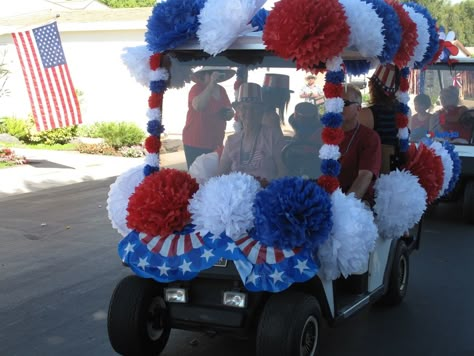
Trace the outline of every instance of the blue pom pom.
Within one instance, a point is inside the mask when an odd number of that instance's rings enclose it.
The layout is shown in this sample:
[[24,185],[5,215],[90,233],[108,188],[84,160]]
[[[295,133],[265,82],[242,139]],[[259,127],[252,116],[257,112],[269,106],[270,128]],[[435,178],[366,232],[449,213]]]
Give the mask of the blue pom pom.
[[400,139],[400,148],[399,148],[401,152],[407,152],[409,147],[409,140],[407,139]]
[[401,69],[400,72],[401,77],[406,78],[408,78],[410,73],[410,69],[407,67],[405,67]]
[[323,159],[321,163],[321,170],[322,174],[331,176],[336,177],[340,174],[341,166],[341,165],[337,160],[329,159]]
[[382,0],[364,0],[367,4],[372,4],[378,17],[382,19],[383,25],[383,33],[385,40],[382,54],[378,58],[382,64],[389,63],[391,62],[398,51],[402,40],[402,29],[399,18],[393,7],[392,7]]
[[446,142],[442,145],[447,149],[453,162],[453,174],[451,179],[448,185],[448,187],[445,193],[446,194],[452,191],[455,187],[459,179],[462,167],[461,161],[458,154],[454,149],[454,145],[448,142]]
[[166,81],[162,80],[158,80],[160,81],[151,81],[149,86],[151,91],[154,93],[163,93],[166,89],[167,85]]
[[401,103],[400,102],[399,107],[400,112],[404,114],[404,115],[408,115],[409,113],[409,106],[403,103]]
[[164,127],[159,120],[149,120],[147,124],[147,131],[150,135],[157,136],[164,132]]
[[148,49],[154,53],[160,53],[169,49],[175,48],[189,39],[195,38],[199,25],[198,16],[205,3],[205,0],[167,0],[167,1],[156,4],[148,21],[147,26],[147,31],[145,34],[145,40],[148,46]]
[[337,128],[341,126],[343,121],[343,117],[341,113],[330,112],[326,112],[321,118],[321,122],[327,127],[333,128]]
[[429,44],[421,62],[415,62],[414,67],[417,69],[422,69],[426,65],[430,63],[437,52],[439,47],[439,35],[436,29],[436,21],[432,17],[427,9],[421,5],[414,3],[410,2],[405,4],[414,9],[418,13],[422,15],[428,22]]
[[154,167],[149,165],[145,165],[144,170],[144,175],[147,176],[148,176],[154,173],[159,171],[159,167]]
[[251,22],[252,27],[257,27],[256,31],[263,31],[269,11],[265,9],[261,8],[252,19]]
[[346,72],[351,75],[355,75],[356,76],[369,73],[370,67],[370,62],[369,62],[365,60],[348,60],[343,62],[346,68]]
[[327,82],[334,84],[339,84],[343,83],[345,79],[345,75],[343,71],[341,70],[339,71],[328,71],[325,76]]
[[254,205],[255,227],[255,239],[268,246],[272,246],[283,249],[300,247],[314,249],[321,245],[329,236],[332,226],[331,200],[327,192],[314,182],[298,177],[286,177],[273,180],[267,188],[257,193]]

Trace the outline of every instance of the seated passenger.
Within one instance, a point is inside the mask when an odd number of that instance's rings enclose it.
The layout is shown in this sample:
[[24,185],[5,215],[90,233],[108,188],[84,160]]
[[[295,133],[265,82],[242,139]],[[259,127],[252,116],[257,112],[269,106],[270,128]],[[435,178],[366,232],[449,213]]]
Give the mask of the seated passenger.
[[264,108],[262,96],[262,90],[259,84],[252,83],[243,83],[239,88],[235,104],[235,108],[243,127],[241,131],[232,135],[228,138],[223,151],[219,165],[219,174],[227,174],[234,171],[238,171],[269,180],[276,178],[285,174],[285,169],[281,157],[281,151],[285,143],[284,138],[278,128],[270,128],[262,124],[264,112]]
[[361,109],[362,97],[358,88],[352,85],[346,85],[342,97],[344,101],[343,118],[343,122],[344,138],[339,147],[341,155],[340,159],[341,167],[341,171],[339,177],[341,188],[344,193],[355,193],[356,197],[365,201],[372,205],[374,196],[373,185],[380,172],[381,166],[381,143],[379,135],[373,130],[359,123],[358,116]]
[[427,111],[431,108],[431,100],[429,96],[425,94],[418,94],[414,99],[414,106],[416,113],[411,117],[409,126],[411,131],[411,136],[412,140],[418,141],[423,138],[425,138],[427,134],[433,127],[432,118],[433,120],[433,115]]
[[264,113],[263,124],[269,127],[277,128],[281,133],[283,135],[281,128],[281,124],[284,124],[284,114],[288,106],[290,99],[290,93],[292,92],[289,88],[289,83],[290,77],[287,75],[270,73],[266,73],[264,78],[264,82],[262,87],[262,91],[264,106]]
[[458,133],[461,140],[469,141],[471,137],[471,129],[459,121],[460,118],[463,113],[468,110],[466,106],[459,106],[459,89],[453,86],[449,86],[449,87],[442,89],[440,95],[440,99],[442,107],[436,114],[440,129],[443,131],[448,132]]

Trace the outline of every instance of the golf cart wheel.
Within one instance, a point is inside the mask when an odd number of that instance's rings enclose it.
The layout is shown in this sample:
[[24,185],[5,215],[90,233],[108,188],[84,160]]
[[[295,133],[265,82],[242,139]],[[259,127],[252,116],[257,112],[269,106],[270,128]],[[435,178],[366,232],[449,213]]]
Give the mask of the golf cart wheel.
[[406,244],[400,240],[398,242],[393,262],[387,291],[385,295],[381,298],[380,302],[385,305],[397,305],[401,303],[406,295],[409,277],[409,256]]
[[122,355],[159,355],[166,345],[170,334],[170,324],[168,312],[164,301],[161,295],[161,291],[157,283],[152,280],[142,278],[135,276],[127,276],[119,282],[112,295],[109,307],[107,324],[110,343],[115,351]]
[[466,221],[467,222],[471,224],[474,224],[474,181],[469,181],[466,185],[464,190],[463,205],[463,214]]
[[289,291],[273,295],[268,300],[261,315],[258,326],[256,343],[257,355],[262,356],[313,356],[317,353],[321,328],[321,313],[320,306],[316,298],[305,293]]

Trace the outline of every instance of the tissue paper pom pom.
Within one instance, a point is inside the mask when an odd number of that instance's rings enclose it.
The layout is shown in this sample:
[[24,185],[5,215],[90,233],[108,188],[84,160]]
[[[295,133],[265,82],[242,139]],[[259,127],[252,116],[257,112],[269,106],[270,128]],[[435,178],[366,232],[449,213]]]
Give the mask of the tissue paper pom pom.
[[421,185],[425,190],[427,194],[427,203],[429,204],[435,200],[438,196],[443,184],[444,176],[442,162],[440,157],[436,155],[434,151],[423,144],[419,144],[418,149],[415,144],[409,146],[408,155],[408,163],[405,168],[410,171],[414,175],[418,177]]
[[333,160],[331,159],[329,160],[323,160],[321,163],[321,170],[324,175],[337,176],[339,175],[341,169],[341,165],[337,160]]
[[339,188],[339,181],[337,177],[325,175],[321,176],[317,179],[317,181],[318,185],[322,187],[325,191],[331,194],[332,193],[337,189]]
[[339,145],[343,140],[344,138],[344,131],[340,128],[333,128],[327,127],[323,129],[322,134],[322,139],[325,144],[335,145]]
[[159,171],[160,169],[160,168],[156,166],[152,166],[148,164],[146,164],[143,170],[145,176],[148,176],[154,173]]
[[324,144],[321,148],[319,152],[319,158],[322,159],[332,159],[337,160],[340,158],[340,154],[339,147],[336,145],[330,145]]
[[157,136],[164,132],[164,127],[159,120],[152,120],[147,122],[147,131],[150,135]]
[[401,36],[402,36],[401,43],[399,49],[394,58],[394,64],[401,68],[407,65],[410,59],[414,54],[415,47],[418,43],[417,36],[417,28],[415,22],[414,23],[407,12],[400,3],[396,0],[385,0],[389,5],[393,7],[399,18],[402,31]]
[[423,58],[420,62],[415,63],[416,68],[423,68],[426,64],[430,63],[438,50],[439,46],[439,36],[438,32],[436,28],[436,21],[432,17],[427,9],[421,5],[414,3],[410,2],[405,5],[412,8],[417,12],[422,15],[425,19],[428,25],[427,29],[428,33],[428,44],[424,53]]
[[189,174],[201,185],[208,181],[211,178],[218,175],[219,157],[218,152],[212,152],[207,154],[203,154],[197,157],[192,164],[189,169]]
[[326,112],[332,112],[339,113],[343,111],[344,106],[344,102],[342,98],[328,98],[330,99],[326,99],[324,104]]
[[376,182],[374,186],[375,194],[375,205],[373,209],[376,216],[376,222],[379,231],[385,238],[399,238],[420,220],[426,208],[427,195],[425,190],[420,184],[417,177],[407,171],[400,171],[396,170],[387,175],[382,175]]
[[327,112],[322,116],[321,121],[325,126],[332,128],[337,128],[341,126],[343,121],[343,117],[342,114],[338,113],[331,112]]
[[166,237],[174,231],[180,231],[190,220],[191,216],[188,210],[188,201],[198,189],[198,184],[188,173],[172,169],[164,169],[156,173],[146,177],[136,189],[130,198],[127,210],[129,214],[127,217],[127,224],[129,228],[154,236],[158,236]]
[[264,4],[265,0],[236,0],[232,1],[212,0],[207,0],[198,17],[199,23],[199,27],[197,33],[200,43],[204,51],[212,55],[215,55],[229,48],[236,38],[240,36],[253,31],[253,27],[249,24],[260,7]]
[[159,153],[161,146],[161,142],[159,137],[155,136],[150,136],[146,138],[144,145],[146,150],[150,153]]
[[164,80],[159,80],[157,81],[151,81],[149,86],[150,90],[154,93],[162,93],[166,90],[167,84]]
[[370,209],[366,207],[364,203],[352,194],[348,195],[343,194],[339,188],[331,196],[332,207],[333,225],[329,238],[326,242],[319,247],[317,254],[321,264],[320,274],[327,280],[336,280],[341,274],[345,277],[351,274],[362,273],[367,270],[370,253],[373,251],[378,234],[377,228],[374,221],[374,217]]
[[145,163],[151,166],[159,167],[159,157],[157,153],[147,153],[146,157],[145,158]]
[[343,89],[343,88],[341,84],[335,84],[328,82],[326,82],[323,88],[324,93],[326,98],[329,98],[342,97]]
[[252,19],[251,22],[251,26],[257,29],[255,30],[257,31],[263,31],[269,12],[268,10],[261,8],[255,15]]
[[156,70],[160,67],[161,63],[161,55],[160,53],[156,53],[152,55],[151,55],[149,59],[149,63],[151,71],[152,70]]
[[336,71],[327,71],[325,76],[326,82],[327,82],[335,84],[342,84],[345,80],[345,76],[344,71],[340,70]]
[[399,89],[400,91],[407,92],[409,89],[409,83],[408,78],[402,77],[400,79],[400,85]]
[[379,56],[382,52],[384,44],[383,27],[382,18],[377,15],[372,5],[362,0],[340,0],[348,19],[347,22],[350,28],[349,43],[348,47],[355,47],[361,55],[363,57],[369,58]]
[[444,175],[442,188],[438,196],[439,197],[443,196],[447,192],[449,187],[449,183],[453,176],[453,162],[449,153],[447,149],[439,142],[433,142],[430,146],[431,150],[432,148],[436,154],[440,157],[442,162]]
[[265,245],[283,249],[288,248],[290,249],[300,247],[311,249],[316,248],[327,239],[332,225],[331,204],[329,195],[320,187],[312,181],[298,177],[286,177],[279,179],[273,180],[267,188],[257,193],[254,204],[255,224],[255,239]]
[[122,236],[126,236],[131,231],[127,226],[126,218],[127,214],[127,207],[129,199],[135,189],[144,179],[143,164],[132,168],[121,174],[111,186],[108,194],[107,205],[108,216],[112,224],[112,227],[118,231]]
[[378,17],[382,18],[383,26],[384,44],[382,52],[378,57],[382,64],[389,63],[391,62],[398,51],[400,47],[402,30],[398,16],[394,9],[382,0],[363,0],[371,4],[372,4]]
[[194,38],[198,29],[198,16],[206,0],[168,0],[156,4],[152,10],[152,14],[148,20],[147,27],[147,31],[145,34],[145,40],[148,44],[148,48],[154,53],[163,52],[170,49],[175,48],[189,39]]
[[294,59],[298,69],[304,69],[308,71],[331,58],[340,55],[348,44],[349,28],[346,22],[346,16],[341,5],[335,0],[282,0],[275,3],[273,10],[269,13],[263,34],[263,40],[268,50],[273,51],[279,56],[286,59]]
[[359,75],[367,74],[370,70],[371,64],[369,61],[365,60],[346,60],[344,62],[346,69],[347,74],[358,76]]
[[152,93],[149,98],[148,102],[149,106],[149,108],[160,108],[162,107],[163,97],[163,93]]
[[446,194],[452,191],[455,187],[459,179],[461,170],[461,161],[457,152],[453,149],[456,147],[452,144],[448,142],[444,142],[443,145],[450,155],[451,159],[452,159],[453,165],[452,177],[449,183],[448,190],[444,193]]
[[407,126],[408,124],[408,117],[405,115],[401,113],[397,113],[395,117],[396,121],[396,127],[399,128],[403,128]]
[[213,178],[203,185],[190,201],[189,210],[192,215],[192,223],[195,224],[197,229],[207,232],[208,231],[215,235],[219,235],[223,232],[232,239],[237,239],[248,230],[252,228],[254,222],[252,208],[257,192],[261,190],[260,184],[256,179],[249,175],[237,172]]
[[150,79],[149,78],[151,70],[148,64],[148,59],[152,53],[144,46],[139,46],[135,47],[125,47],[121,56],[122,61],[127,68],[131,76],[140,84],[144,86],[148,87]]
[[161,122],[161,110],[158,108],[148,108],[147,111],[147,116],[149,120],[160,120]]
[[405,2],[402,7],[405,9],[412,20],[416,25],[416,30],[418,44],[415,47],[413,56],[411,57],[407,67],[413,68],[416,63],[420,63],[422,61],[430,41],[428,29],[429,25],[427,19],[423,15],[416,12],[415,9],[410,6]]

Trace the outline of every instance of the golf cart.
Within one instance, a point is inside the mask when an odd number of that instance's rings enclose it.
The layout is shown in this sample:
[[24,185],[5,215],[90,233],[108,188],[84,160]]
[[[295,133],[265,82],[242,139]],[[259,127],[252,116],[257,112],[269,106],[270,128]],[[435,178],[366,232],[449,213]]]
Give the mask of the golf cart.
[[[120,259],[135,274],[121,280],[113,292],[108,312],[108,332],[111,345],[117,353],[124,355],[158,355],[164,350],[172,329],[222,333],[255,340],[257,355],[317,355],[322,325],[333,326],[373,303],[396,305],[402,302],[407,292],[411,252],[419,248],[422,217],[428,203],[445,191],[449,183],[432,176],[423,176],[423,165],[432,159],[441,171],[445,169],[434,150],[426,145],[411,148],[417,162],[401,171],[392,171],[380,177],[375,185],[376,197],[373,211],[352,194],[346,195],[338,188],[337,173],[328,169],[328,162],[337,166],[340,153],[337,144],[329,133],[339,134],[344,103],[340,96],[344,78],[343,68],[364,67],[377,56],[360,54],[364,43],[347,47],[349,31],[338,32],[336,38],[328,37],[331,46],[343,38],[339,51],[323,58],[309,48],[310,65],[298,55],[280,55],[264,41],[265,34],[283,27],[274,25],[279,12],[287,22],[293,15],[284,9],[292,1],[281,0],[270,13],[264,32],[239,33],[223,48],[214,51],[208,48],[226,36],[221,34],[205,45],[194,37],[164,48],[151,31],[170,19],[157,23],[150,17],[147,36],[152,50],[146,57],[150,73],[140,77],[150,78],[149,118],[148,129],[151,135],[145,144],[149,153],[145,164],[122,174],[110,188],[108,203],[109,219],[123,237],[118,248]],[[292,113],[299,100],[297,87],[303,82],[304,74],[296,69],[326,72],[325,113],[319,123],[324,127],[321,141],[308,149],[292,150],[287,148],[301,143],[293,141],[293,131],[284,124],[282,133],[289,138],[285,152],[302,152],[301,165],[308,163],[311,167],[268,181],[243,173],[218,174],[219,152],[209,152],[197,157],[187,172],[171,169],[159,169],[159,137],[165,124],[169,129],[179,121],[183,127],[189,104],[188,93],[193,90],[192,76],[206,67],[222,74],[230,69],[236,72],[236,81],[221,81],[220,85],[230,98],[240,82],[262,83],[267,72],[281,74],[290,77],[291,96],[287,111]],[[311,14],[311,22],[317,12],[337,21],[333,28],[343,29],[348,16],[356,22],[360,12],[348,11],[343,15],[339,2],[310,0],[307,5],[325,7],[325,11],[300,11],[299,15]],[[155,6],[153,16],[173,14],[163,2]],[[419,60],[430,60],[434,52],[426,49],[418,54]],[[293,154],[285,154],[283,160],[288,168],[296,159]],[[228,141],[234,129],[230,121],[225,128]],[[321,177],[314,177],[313,165],[321,166]],[[400,125],[400,141],[405,140],[406,126]],[[440,146],[438,150],[448,156],[448,151]],[[227,13],[219,8],[219,16]],[[201,25],[208,23],[201,17]]]

